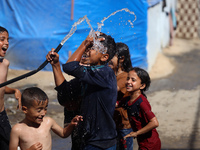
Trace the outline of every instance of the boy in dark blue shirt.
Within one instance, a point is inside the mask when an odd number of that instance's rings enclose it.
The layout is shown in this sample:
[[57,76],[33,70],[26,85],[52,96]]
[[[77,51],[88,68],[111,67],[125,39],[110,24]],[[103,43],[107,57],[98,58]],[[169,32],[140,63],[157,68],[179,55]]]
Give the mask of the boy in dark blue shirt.
[[[116,149],[116,138],[117,134],[115,124],[113,117],[114,110],[117,97],[117,84],[115,75],[113,71],[106,63],[115,55],[116,45],[114,39],[110,36],[105,35],[107,34],[100,33],[100,35],[95,34],[95,38],[88,36],[82,43],[69,59],[66,64],[63,65],[63,69],[67,74],[72,75],[80,80],[83,86],[82,92],[83,94],[80,111],[83,116],[83,121],[78,127],[78,133],[82,140],[83,141],[79,144],[83,144],[82,149],[85,150],[93,149],[94,150],[112,150]],[[58,61],[58,54],[53,50],[47,55],[47,59],[52,65],[54,73],[56,85],[57,86],[61,85],[65,80],[59,68]],[[80,65],[80,62],[82,55],[88,60],[89,66]]]

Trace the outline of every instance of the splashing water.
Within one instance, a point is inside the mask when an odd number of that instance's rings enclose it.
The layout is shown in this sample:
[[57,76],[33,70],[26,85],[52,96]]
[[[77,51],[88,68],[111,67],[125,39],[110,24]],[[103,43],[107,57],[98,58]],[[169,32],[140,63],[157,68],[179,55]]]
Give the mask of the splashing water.
[[[128,21],[133,28],[133,23],[136,19],[137,18],[134,12],[133,12],[126,8],[122,8],[124,9],[118,10],[112,13],[108,16],[103,18],[103,20],[101,20],[101,23],[96,23],[98,24],[98,28],[97,31],[99,31],[99,35],[100,34],[102,26],[104,26],[104,21],[105,21],[112,16],[119,12],[120,12],[124,11],[129,13],[135,17],[133,21],[129,20]],[[107,48],[106,50],[103,45],[97,40],[96,39],[96,43],[94,40],[94,43],[100,48],[100,52],[104,54],[107,52]]]
[[124,11],[129,13],[135,16],[134,20],[133,21],[129,20],[127,21],[129,22],[131,26],[133,26],[133,22],[135,21],[137,17],[136,17],[135,13],[126,8],[122,8],[124,9],[118,10],[112,13],[108,16],[103,18],[103,20],[101,20],[101,23],[96,23],[98,24],[98,28],[96,34],[92,27],[90,23],[90,21],[85,14],[84,18],[83,16],[81,19],[80,17],[78,21],[73,24],[71,29],[70,31],[61,42],[60,44],[62,45],[74,34],[77,29],[77,25],[78,25],[84,21],[85,19],[86,21],[89,26],[91,30],[90,31],[89,36],[92,36],[94,40],[93,43],[94,43],[94,47],[100,51],[100,53],[104,54],[108,51],[107,50],[99,40],[96,40],[99,38],[95,38],[100,36],[101,29],[103,25],[104,27],[104,21],[105,21],[112,16],[119,12],[120,12]]
[[117,13],[120,12],[124,11],[130,13],[130,14],[135,16],[134,20],[131,22],[131,20],[128,20],[128,21],[132,26],[133,24],[133,23],[137,18],[134,12],[133,12],[126,8],[123,8],[123,9],[115,11],[116,12],[111,13],[108,17],[104,17],[102,21],[101,19],[101,23],[97,23],[98,25],[98,29],[96,30],[101,31],[102,26],[104,26],[104,21],[106,20]]
[[85,14],[85,16],[81,18],[80,17],[78,21],[73,24],[71,30],[70,31],[64,38],[61,42],[61,45],[63,45],[75,32],[77,28],[77,24],[78,25],[84,21],[85,19],[87,23],[91,29],[90,32],[94,31],[93,30],[92,25],[91,27],[90,21],[87,17]]

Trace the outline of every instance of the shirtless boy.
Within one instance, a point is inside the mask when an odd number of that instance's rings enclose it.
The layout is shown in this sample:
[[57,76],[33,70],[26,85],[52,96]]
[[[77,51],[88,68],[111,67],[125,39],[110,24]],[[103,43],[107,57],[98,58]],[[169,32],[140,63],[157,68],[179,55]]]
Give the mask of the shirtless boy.
[[20,122],[13,126],[11,133],[10,141],[9,150],[17,150],[18,145],[22,150],[51,150],[52,144],[51,134],[51,130],[59,136],[63,138],[65,138],[69,136],[72,132],[74,128],[78,123],[80,121],[82,121],[82,116],[75,116],[67,127],[63,128],[58,125],[53,119],[49,117],[45,117],[47,110],[48,102],[48,98],[44,91],[36,87],[32,87],[24,90],[22,94],[22,110],[25,114],[25,118]]
[[[21,92],[17,89],[10,88],[6,86],[0,88],[0,126],[0,148],[4,150],[8,150],[9,146],[9,142],[10,136],[11,127],[5,110],[4,103],[4,94],[15,94],[16,99],[17,99],[19,104],[18,107],[21,108]],[[7,81],[7,76],[8,72],[9,62],[8,60],[4,58],[6,54],[6,52],[9,46],[9,40],[8,42],[9,36],[8,31],[4,28],[0,26],[0,72],[1,70],[0,77],[0,83]]]

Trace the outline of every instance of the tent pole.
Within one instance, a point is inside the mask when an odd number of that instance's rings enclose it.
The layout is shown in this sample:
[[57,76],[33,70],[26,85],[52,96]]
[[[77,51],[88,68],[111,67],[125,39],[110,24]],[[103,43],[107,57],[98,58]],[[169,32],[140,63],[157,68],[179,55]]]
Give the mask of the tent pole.
[[75,19],[74,18],[74,0],[71,0],[71,20]]

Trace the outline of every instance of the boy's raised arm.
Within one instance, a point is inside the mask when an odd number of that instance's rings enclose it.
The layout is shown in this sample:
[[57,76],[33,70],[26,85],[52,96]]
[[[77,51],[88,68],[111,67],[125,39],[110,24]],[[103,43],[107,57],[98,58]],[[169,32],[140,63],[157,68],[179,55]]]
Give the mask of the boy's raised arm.
[[76,61],[80,61],[82,56],[86,49],[93,41],[93,37],[88,36],[82,43],[78,48],[71,56],[67,61],[67,64],[69,62]]
[[71,134],[74,129],[75,126],[77,126],[79,121],[83,121],[83,117],[81,116],[76,115],[73,119],[72,119],[70,124],[64,128],[63,132],[65,137],[67,137]]
[[58,135],[59,136],[63,138],[67,138],[72,132],[74,128],[78,123],[80,121],[82,121],[82,116],[75,116],[72,120],[71,122],[67,127],[63,128],[58,125],[55,121],[55,119],[54,121],[51,117],[52,125],[52,131]]
[[46,55],[46,59],[49,61],[52,66],[54,77],[56,87],[57,86],[58,86],[63,83],[63,82],[65,79],[62,73],[61,66],[60,68],[59,55],[55,52],[53,51],[56,50],[52,48],[52,50]]

